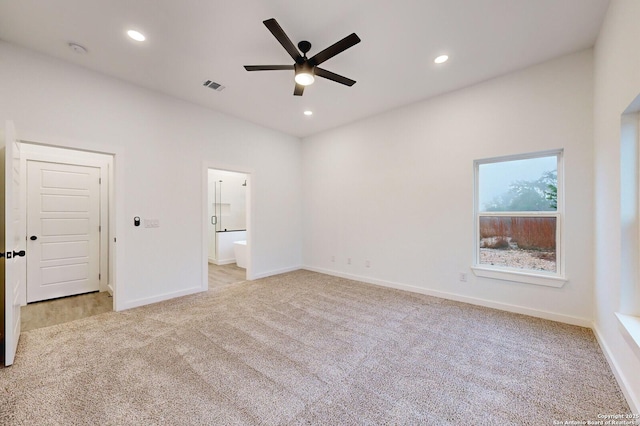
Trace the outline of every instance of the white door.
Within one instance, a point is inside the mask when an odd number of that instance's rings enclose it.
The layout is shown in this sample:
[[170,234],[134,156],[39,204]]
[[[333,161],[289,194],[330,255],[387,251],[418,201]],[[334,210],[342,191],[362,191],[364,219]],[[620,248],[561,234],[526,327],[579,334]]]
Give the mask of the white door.
[[27,262],[27,303],[90,292],[99,290],[100,272],[100,169],[95,167],[33,161],[27,161],[27,230],[29,251]]
[[3,205],[0,209],[0,238],[3,242],[4,252],[4,271],[0,276],[4,278],[5,290],[5,331],[5,365],[9,366],[13,364],[20,334],[20,290],[25,278],[25,238],[24,227],[21,222],[20,202],[19,198],[20,178],[20,146],[16,139],[15,130],[12,122],[7,122],[5,128],[5,136],[1,153],[4,157],[0,162],[0,178],[5,189],[0,191],[0,196],[3,200]]

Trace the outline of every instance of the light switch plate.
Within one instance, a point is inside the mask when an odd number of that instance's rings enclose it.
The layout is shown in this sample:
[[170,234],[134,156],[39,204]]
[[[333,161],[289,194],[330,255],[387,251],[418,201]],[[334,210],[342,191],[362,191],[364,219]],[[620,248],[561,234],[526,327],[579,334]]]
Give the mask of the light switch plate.
[[144,224],[145,228],[158,228],[159,226],[159,219],[144,219]]

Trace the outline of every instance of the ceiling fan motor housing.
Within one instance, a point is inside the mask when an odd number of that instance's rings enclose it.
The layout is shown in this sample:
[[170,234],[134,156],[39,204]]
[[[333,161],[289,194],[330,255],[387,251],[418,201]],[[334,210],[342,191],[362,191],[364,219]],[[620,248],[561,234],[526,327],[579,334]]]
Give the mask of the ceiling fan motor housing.
[[313,75],[315,74],[314,69],[315,68],[306,61],[302,62],[304,63],[298,64],[294,64],[295,74],[304,73]]
[[306,58],[306,53],[310,50],[311,46],[311,43],[307,41],[303,40],[298,43],[298,47],[299,49],[303,54]]

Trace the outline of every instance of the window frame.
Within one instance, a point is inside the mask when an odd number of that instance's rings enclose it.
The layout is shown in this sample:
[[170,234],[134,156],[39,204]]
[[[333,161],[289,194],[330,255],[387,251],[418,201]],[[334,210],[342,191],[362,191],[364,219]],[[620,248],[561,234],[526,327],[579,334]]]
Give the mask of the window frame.
[[[567,281],[565,274],[564,231],[564,172],[563,149],[550,150],[482,159],[474,161],[474,230],[473,234],[474,242],[474,250],[472,271],[476,276],[522,283],[561,288]],[[479,175],[480,165],[546,157],[556,156],[557,172],[557,207],[555,211],[524,211],[490,212],[480,210],[479,201],[479,192],[480,186]],[[556,271],[552,272],[513,268],[480,263],[480,217],[552,217],[556,219]]]
[[621,273],[619,303],[618,310],[615,314],[618,320],[621,332],[636,354],[640,357],[640,281],[639,277],[640,253],[640,94],[625,110],[620,118],[620,196],[621,200],[620,211],[621,239]]

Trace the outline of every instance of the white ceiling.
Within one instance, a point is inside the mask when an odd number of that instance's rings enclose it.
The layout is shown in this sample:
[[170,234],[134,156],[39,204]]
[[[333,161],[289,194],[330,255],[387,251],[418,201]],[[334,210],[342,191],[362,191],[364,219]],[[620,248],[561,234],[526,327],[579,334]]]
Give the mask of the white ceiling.
[[[0,39],[10,42],[180,98],[296,136],[303,137],[394,108],[450,91],[560,56],[593,46],[608,5],[607,0],[227,0],[0,0]],[[353,32],[357,33],[362,42],[324,63],[321,67],[358,81],[352,88],[320,78],[299,97],[293,97],[293,71],[246,72],[242,65],[293,64],[291,58],[261,22],[274,17],[295,44],[304,38],[313,44],[309,57]],[[130,40],[124,33],[132,27],[147,35],[147,41],[141,43]],[[219,93],[201,85],[208,78],[227,87]],[[69,41],[88,48],[88,55],[79,55],[68,48]],[[442,65],[433,64],[433,59],[443,53],[449,54],[450,60]],[[302,115],[305,109],[314,110],[312,118]]]

